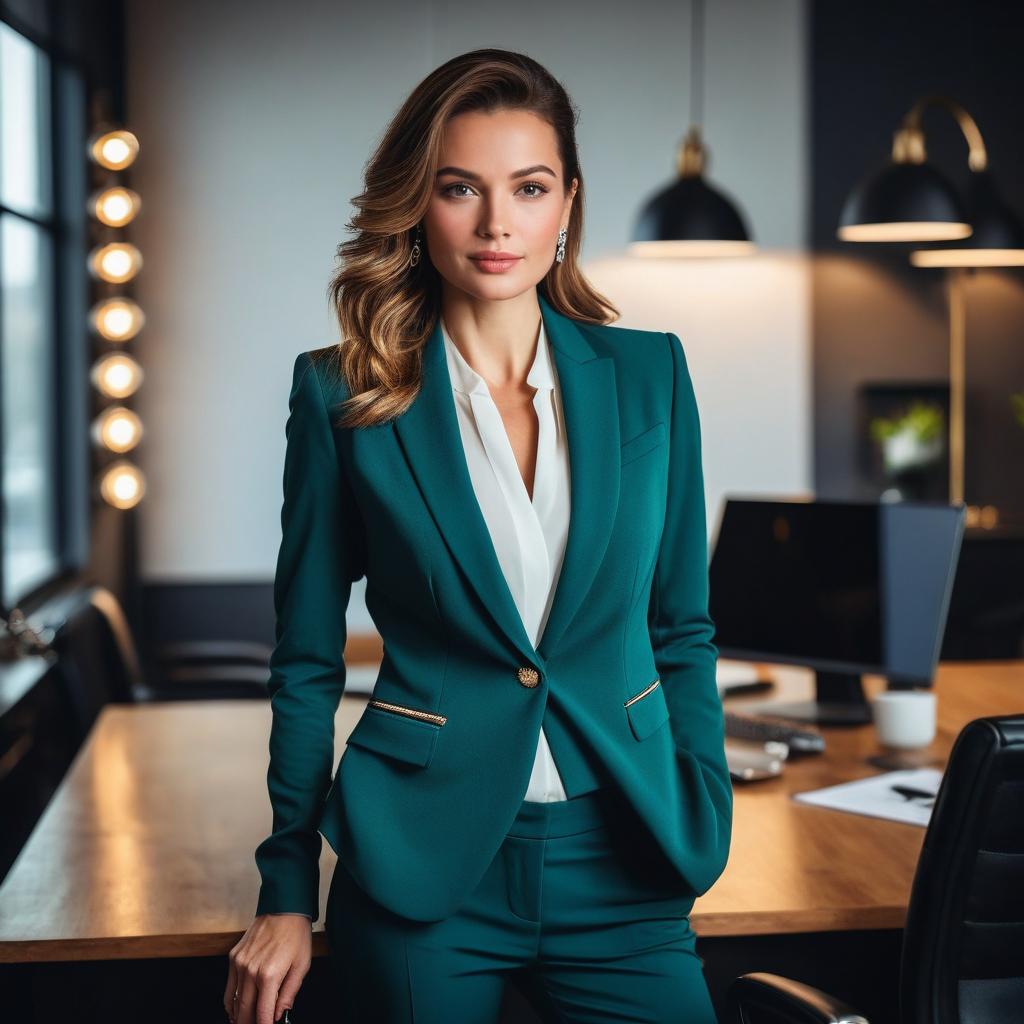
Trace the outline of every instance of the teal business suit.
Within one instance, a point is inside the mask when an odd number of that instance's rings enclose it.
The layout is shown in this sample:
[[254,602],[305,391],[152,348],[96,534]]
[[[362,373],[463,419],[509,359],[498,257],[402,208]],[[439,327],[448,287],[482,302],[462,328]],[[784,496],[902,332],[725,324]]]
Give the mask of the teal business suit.
[[[708,614],[707,542],[698,412],[683,350],[675,334],[585,324],[562,315],[538,295],[559,378],[570,453],[571,519],[565,554],[546,628],[536,649],[530,643],[494,551],[463,456],[439,324],[424,347],[421,388],[410,408],[393,422],[351,431],[332,426],[347,391],[320,349],[296,358],[287,432],[281,543],[274,591],[278,630],[269,686],[274,710],[268,777],[274,828],[255,853],[262,880],[256,912],[299,911],[318,918],[320,832],[328,839],[348,873],[375,902],[411,921],[438,922],[455,912],[483,878],[522,805],[542,720],[569,794],[588,791],[596,778],[618,790],[678,874],[680,890],[694,897],[706,891],[725,869],[731,835],[732,789],[724,754],[723,713],[715,682],[714,626]],[[383,639],[384,654],[371,705],[363,711],[332,779],[334,713],[345,686],[345,614],[352,583],[366,575],[368,608]]]

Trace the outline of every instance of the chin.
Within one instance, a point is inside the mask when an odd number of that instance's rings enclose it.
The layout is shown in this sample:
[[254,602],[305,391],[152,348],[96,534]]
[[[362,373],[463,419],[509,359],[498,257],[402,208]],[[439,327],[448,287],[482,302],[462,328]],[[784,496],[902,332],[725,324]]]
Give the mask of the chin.
[[484,299],[497,300],[514,298],[533,288],[537,283],[524,274],[520,273],[496,275],[491,278],[480,279],[484,275],[479,275],[465,286],[465,291]]

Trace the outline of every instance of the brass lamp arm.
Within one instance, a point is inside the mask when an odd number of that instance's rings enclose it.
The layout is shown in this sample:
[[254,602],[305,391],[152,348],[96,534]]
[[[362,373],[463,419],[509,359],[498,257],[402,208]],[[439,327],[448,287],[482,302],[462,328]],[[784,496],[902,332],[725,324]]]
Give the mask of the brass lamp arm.
[[962,105],[950,98],[939,94],[929,94],[918,99],[904,117],[901,126],[893,135],[892,159],[896,163],[922,163],[926,160],[925,139],[921,123],[923,111],[930,106],[938,106],[950,113],[955,118],[969,147],[968,164],[972,172],[981,172],[987,169],[987,152],[979,129],[973,118]]

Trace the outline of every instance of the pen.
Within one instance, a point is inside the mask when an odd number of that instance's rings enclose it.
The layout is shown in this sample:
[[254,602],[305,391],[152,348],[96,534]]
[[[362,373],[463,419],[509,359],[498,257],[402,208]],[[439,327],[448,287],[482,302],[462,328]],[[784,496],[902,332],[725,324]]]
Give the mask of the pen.
[[936,794],[932,792],[907,786],[897,785],[890,786],[892,790],[907,798],[924,797],[934,800]]

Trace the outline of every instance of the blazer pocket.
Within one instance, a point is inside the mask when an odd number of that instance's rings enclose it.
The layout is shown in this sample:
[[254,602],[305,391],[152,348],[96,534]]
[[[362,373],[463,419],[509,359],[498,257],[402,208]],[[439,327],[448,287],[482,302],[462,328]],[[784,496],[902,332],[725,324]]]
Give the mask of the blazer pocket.
[[440,729],[446,721],[445,716],[372,698],[347,739],[347,744],[364,748],[416,766],[427,767],[433,758]]
[[621,453],[620,464],[624,465],[647,453],[665,442],[666,430],[664,422],[659,422],[621,445]]
[[669,719],[669,710],[659,679],[655,679],[651,684],[625,702],[625,707],[633,734],[637,740],[644,740]]

